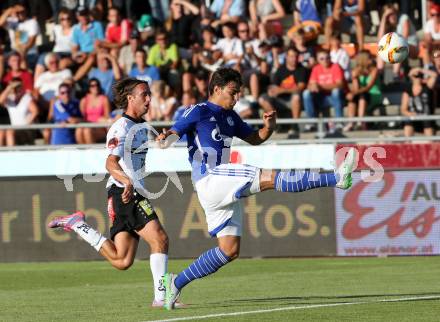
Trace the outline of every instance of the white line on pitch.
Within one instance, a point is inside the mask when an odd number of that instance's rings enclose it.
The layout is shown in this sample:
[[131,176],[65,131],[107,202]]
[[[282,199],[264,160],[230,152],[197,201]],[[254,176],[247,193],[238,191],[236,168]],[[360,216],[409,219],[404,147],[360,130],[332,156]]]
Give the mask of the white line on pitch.
[[376,303],[391,302],[414,301],[419,300],[423,300],[440,299],[440,296],[421,296],[419,297],[407,297],[392,299],[385,299],[368,301],[348,302],[335,303],[323,304],[315,304],[299,306],[293,306],[278,308],[259,310],[239,312],[225,313],[212,314],[208,315],[197,316],[183,317],[160,320],[156,320],[144,321],[147,322],[170,322],[175,321],[196,320],[212,318],[234,316],[252,314],[267,313],[271,312],[284,311],[304,309],[309,309],[327,307],[331,307],[347,305],[372,304]]

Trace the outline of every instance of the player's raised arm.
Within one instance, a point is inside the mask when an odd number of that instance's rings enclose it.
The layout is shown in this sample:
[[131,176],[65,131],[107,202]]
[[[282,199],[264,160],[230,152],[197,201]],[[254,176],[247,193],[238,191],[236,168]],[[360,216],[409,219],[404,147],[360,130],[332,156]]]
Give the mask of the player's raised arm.
[[263,117],[264,127],[256,131],[255,131],[250,135],[243,140],[252,145],[258,145],[266,141],[272,134],[275,128],[276,124],[276,111],[270,111],[272,112],[267,112],[263,114]]

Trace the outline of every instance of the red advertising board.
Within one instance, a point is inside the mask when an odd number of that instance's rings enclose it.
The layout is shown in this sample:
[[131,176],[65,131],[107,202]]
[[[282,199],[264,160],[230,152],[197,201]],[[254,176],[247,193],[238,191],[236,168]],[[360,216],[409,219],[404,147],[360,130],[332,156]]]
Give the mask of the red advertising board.
[[352,188],[346,191],[337,189],[335,197],[337,234],[337,254],[341,256],[377,256],[400,255],[427,255],[440,254],[440,171],[436,170],[426,171],[390,171],[384,173],[383,180],[376,182],[367,182],[361,179],[361,173],[355,173]]
[[[361,169],[373,168],[377,161],[385,169],[415,169],[440,168],[440,143],[433,142],[435,143],[417,144],[407,144],[403,143],[399,144],[355,145],[359,153],[359,159],[358,168]],[[339,145],[336,150],[338,150],[348,145]]]

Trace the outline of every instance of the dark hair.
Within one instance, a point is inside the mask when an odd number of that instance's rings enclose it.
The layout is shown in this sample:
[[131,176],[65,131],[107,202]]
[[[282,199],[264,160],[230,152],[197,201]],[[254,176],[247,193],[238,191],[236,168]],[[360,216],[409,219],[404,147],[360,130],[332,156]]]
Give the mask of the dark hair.
[[92,82],[96,82],[98,85],[98,93],[100,94],[104,93],[103,92],[101,85],[101,83],[98,78],[92,77],[94,78],[90,78],[88,82],[88,89],[90,89],[90,85]]
[[61,83],[58,87],[59,90],[64,87],[69,89],[69,92],[72,88],[71,84],[63,82],[64,83]]
[[137,47],[135,51],[135,54],[139,52],[141,52],[146,55],[148,53],[144,50],[145,49],[141,47]]
[[215,86],[222,88],[226,87],[230,82],[234,82],[237,83],[240,87],[244,84],[243,83],[241,76],[239,72],[231,68],[220,68],[214,72],[209,83],[208,87],[209,95],[213,95]]
[[132,94],[135,87],[140,84],[144,84],[149,85],[147,81],[141,80],[134,78],[125,78],[116,82],[112,87],[114,99],[114,104],[119,108],[125,110],[127,107],[128,103],[127,99],[127,95]]

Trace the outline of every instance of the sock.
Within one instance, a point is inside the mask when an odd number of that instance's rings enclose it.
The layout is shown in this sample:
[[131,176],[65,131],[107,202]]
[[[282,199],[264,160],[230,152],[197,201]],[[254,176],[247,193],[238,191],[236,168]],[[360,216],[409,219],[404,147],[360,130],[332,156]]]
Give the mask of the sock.
[[101,234],[85,222],[76,222],[72,227],[73,230],[82,238],[99,252],[100,249],[102,245],[107,239]]
[[199,278],[209,275],[217,271],[217,270],[231,261],[231,258],[226,255],[221,251],[219,247],[216,247],[205,252],[186,269],[177,276],[175,280],[175,285],[178,289],[182,289],[186,285],[192,281]]
[[324,187],[331,187],[335,186],[339,179],[339,175],[332,172],[327,173],[323,173],[311,172],[308,170],[303,171],[297,170],[293,170],[289,171],[277,171],[274,182],[275,186],[275,190],[285,192],[299,192],[304,191],[315,188]]
[[154,295],[155,301],[165,301],[165,289],[163,285],[163,277],[167,271],[167,265],[168,255],[160,253],[155,253],[150,255],[150,266],[153,278],[154,284]]

